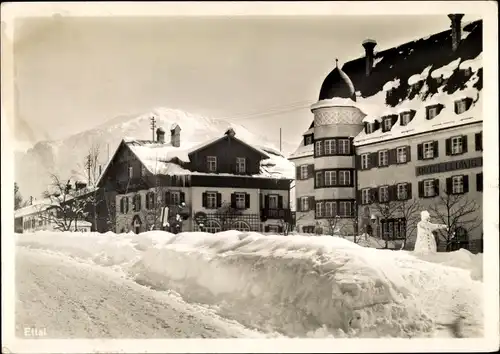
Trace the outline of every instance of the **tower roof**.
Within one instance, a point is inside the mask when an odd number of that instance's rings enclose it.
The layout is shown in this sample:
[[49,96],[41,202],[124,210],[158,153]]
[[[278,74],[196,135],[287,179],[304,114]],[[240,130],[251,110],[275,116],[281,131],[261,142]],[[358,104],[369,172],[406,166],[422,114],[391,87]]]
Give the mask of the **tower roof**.
[[336,58],[336,66],[328,75],[325,79],[321,87],[319,99],[320,100],[335,98],[350,98],[355,101],[355,91],[354,86],[351,80],[347,74],[343,70],[338,67],[338,61]]

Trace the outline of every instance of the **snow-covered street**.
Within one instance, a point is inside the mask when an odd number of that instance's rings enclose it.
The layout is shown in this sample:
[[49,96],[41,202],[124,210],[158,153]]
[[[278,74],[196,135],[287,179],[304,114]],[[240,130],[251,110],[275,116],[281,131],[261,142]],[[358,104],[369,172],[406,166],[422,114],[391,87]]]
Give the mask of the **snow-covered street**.
[[407,338],[452,336],[452,323],[461,320],[459,337],[482,337],[484,327],[483,307],[482,257],[464,250],[448,253],[439,253],[428,259],[420,259],[409,252],[385,250],[363,247],[338,237],[277,236],[231,231],[214,234],[188,232],[177,235],[156,231],[139,234],[111,234],[45,232],[17,235],[17,333],[22,335],[24,327],[47,328],[47,335],[57,338],[94,337],[133,338],[242,337],[310,337],[360,338],[395,337]]
[[223,320],[211,313],[203,313],[198,309],[185,303],[177,297],[145,288],[111,270],[74,261],[67,257],[38,250],[31,250],[20,247],[16,253],[16,289],[18,297],[16,308],[16,335],[22,338],[32,338],[37,335],[44,338],[60,339],[79,338],[217,338],[258,337],[257,333],[253,333],[234,323]]

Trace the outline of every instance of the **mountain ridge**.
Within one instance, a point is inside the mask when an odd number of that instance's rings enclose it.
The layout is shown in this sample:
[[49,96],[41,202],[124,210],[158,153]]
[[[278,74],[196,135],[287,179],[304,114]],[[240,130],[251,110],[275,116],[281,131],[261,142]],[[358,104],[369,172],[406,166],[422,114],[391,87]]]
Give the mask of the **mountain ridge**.
[[[150,126],[150,118],[154,116],[156,120],[156,128],[161,127],[168,132],[172,124],[177,123],[181,128],[181,145],[184,138],[191,142],[202,142],[223,134],[229,128],[233,128],[238,136],[247,141],[274,149],[279,151],[279,142],[262,135],[251,132],[243,126],[223,119],[216,119],[176,109],[158,106],[143,114],[120,115],[90,129],[72,135],[63,139],[40,141],[26,151],[17,151],[15,155],[15,177],[24,199],[29,199],[29,195],[38,199],[50,183],[50,174],[54,173],[64,179],[70,179],[86,180],[84,164],[85,157],[92,146],[99,146],[100,152],[99,163],[104,166],[112,155],[123,138],[128,137],[147,140],[153,138],[153,133]],[[283,153],[286,157],[295,148],[295,144],[282,141]]]

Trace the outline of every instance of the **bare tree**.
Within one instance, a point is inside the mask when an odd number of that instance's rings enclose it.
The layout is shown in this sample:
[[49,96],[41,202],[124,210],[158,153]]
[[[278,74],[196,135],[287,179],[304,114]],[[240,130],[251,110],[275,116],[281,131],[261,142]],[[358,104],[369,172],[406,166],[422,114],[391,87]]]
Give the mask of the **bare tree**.
[[421,206],[417,198],[413,198],[411,199],[407,199],[399,200],[396,206],[396,211],[405,221],[405,231],[403,235],[403,243],[401,249],[406,249],[408,239],[416,232],[416,226],[420,219],[419,217],[419,213],[421,210]]
[[331,236],[339,235],[344,227],[345,226],[341,223],[341,219],[340,216],[336,214],[337,215],[332,216],[327,219],[326,220],[329,228],[329,232]]
[[[279,234],[284,234],[282,235],[287,236],[292,230],[293,232],[293,227],[296,227],[298,221],[302,220],[305,216],[304,214],[297,218],[296,216],[295,220],[292,220],[292,218],[291,211],[289,216],[288,214],[288,217],[282,218],[280,218],[278,222],[280,227],[281,227],[281,233]],[[291,210],[291,206],[292,204],[290,201],[289,210]]]
[[477,212],[479,205],[475,200],[468,198],[466,194],[453,194],[450,188],[444,188],[442,192],[436,198],[436,202],[429,206],[428,209],[431,215],[438,220],[439,223],[446,224],[449,228],[438,231],[438,234],[441,240],[444,241],[447,249],[455,240],[455,232],[461,228],[467,232],[467,234],[481,225],[482,221]]
[[230,202],[225,202],[217,209],[216,213],[219,218],[221,222],[221,226],[222,230],[229,230],[231,226],[231,222],[233,221],[235,217],[241,215],[243,211],[239,209],[232,206]]
[[71,231],[73,226],[76,231],[78,219],[83,220],[88,217],[88,206],[92,201],[93,195],[91,194],[77,196],[71,185],[69,179],[66,183],[53,173],[51,177],[52,182],[47,191],[42,194],[47,201],[38,205],[40,219],[53,225],[56,230],[65,231]]

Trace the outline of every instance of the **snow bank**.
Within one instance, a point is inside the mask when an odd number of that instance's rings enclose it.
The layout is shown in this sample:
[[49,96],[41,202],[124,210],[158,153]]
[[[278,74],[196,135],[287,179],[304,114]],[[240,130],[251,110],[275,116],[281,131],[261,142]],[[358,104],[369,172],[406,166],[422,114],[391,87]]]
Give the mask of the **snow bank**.
[[[215,306],[219,314],[262,331],[282,333],[287,336],[338,337],[412,337],[432,335],[436,324],[452,322],[456,312],[464,315],[469,322],[482,325],[482,283],[472,279],[469,270],[419,259],[408,252],[365,248],[339,237],[267,236],[251,232],[228,231],[216,234],[190,232],[176,235],[164,232],[154,231],[141,234],[49,233],[17,234],[17,245],[59,252],[102,265],[114,267],[139,283],[157,290],[173,290],[182,295],[184,300]],[[459,252],[456,263],[466,267],[465,253]]]

